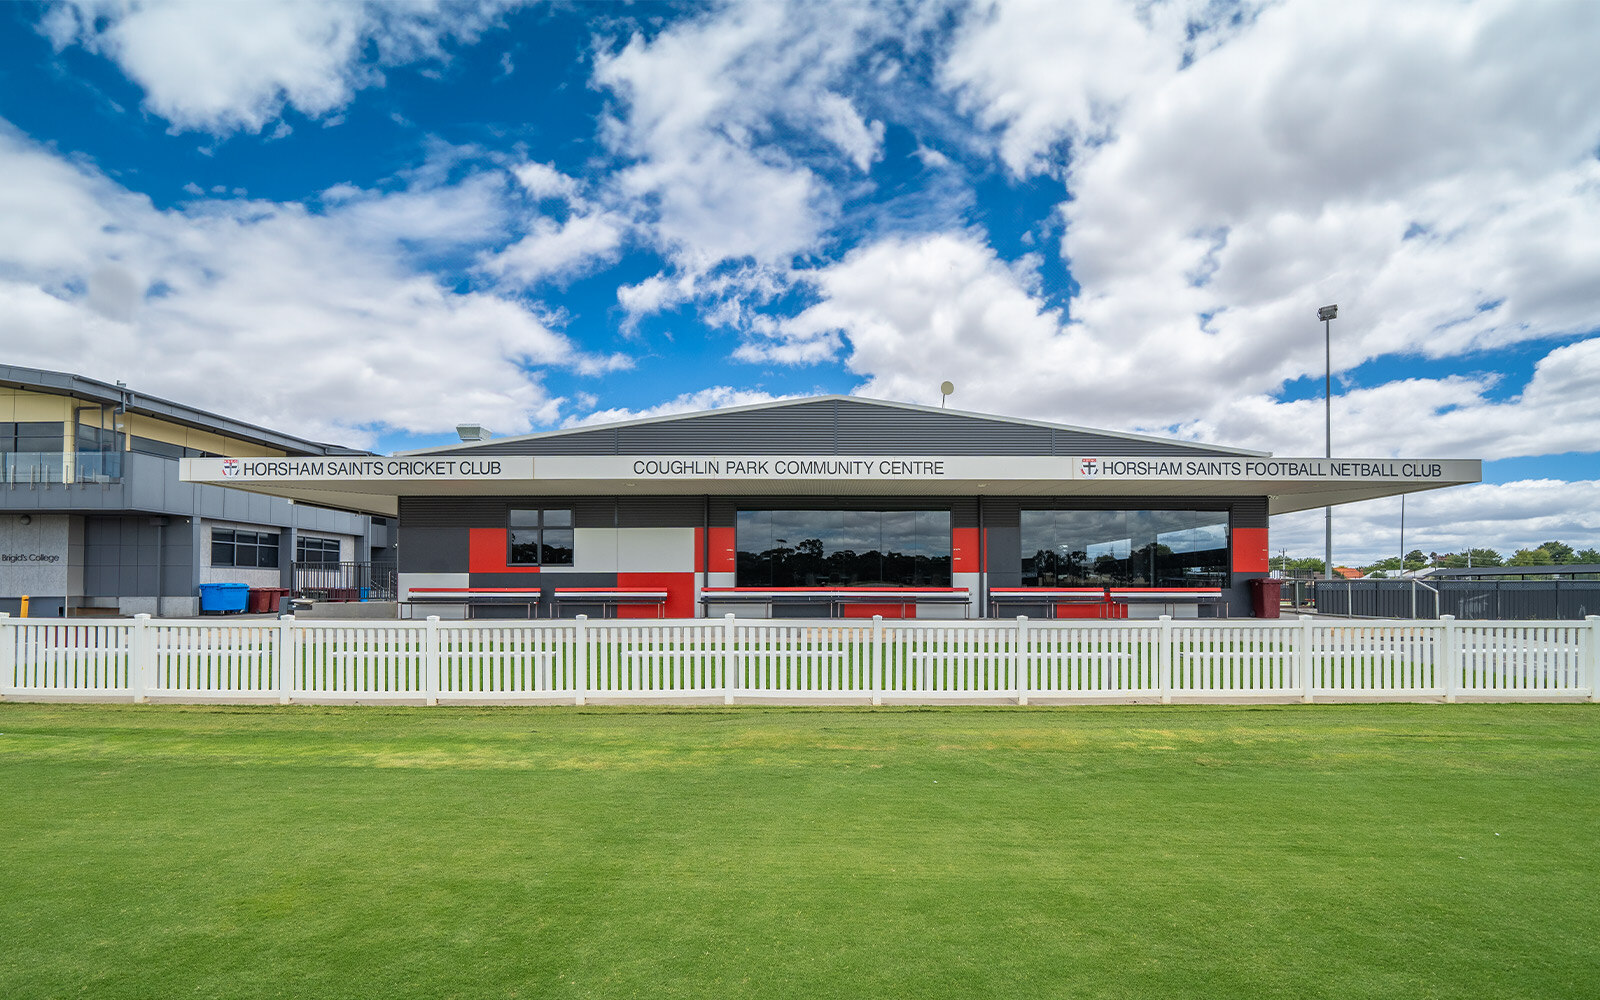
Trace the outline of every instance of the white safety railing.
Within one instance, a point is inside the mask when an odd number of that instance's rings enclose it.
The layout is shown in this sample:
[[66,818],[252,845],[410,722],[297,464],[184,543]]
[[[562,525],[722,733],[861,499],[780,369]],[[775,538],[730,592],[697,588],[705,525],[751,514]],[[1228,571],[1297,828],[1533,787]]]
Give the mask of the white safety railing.
[[862,703],[1129,701],[1390,700],[1599,700],[1600,615],[1579,622],[1335,621],[1029,621],[770,620],[440,621],[387,622],[152,620],[65,624],[0,615],[0,697],[187,701],[491,703],[585,703],[589,700]]

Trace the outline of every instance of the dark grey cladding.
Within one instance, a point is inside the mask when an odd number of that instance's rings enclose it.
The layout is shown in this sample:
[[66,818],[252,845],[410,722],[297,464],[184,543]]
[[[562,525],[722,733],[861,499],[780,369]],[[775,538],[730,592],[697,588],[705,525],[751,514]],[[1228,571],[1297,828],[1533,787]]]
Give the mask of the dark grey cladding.
[[786,404],[706,413],[664,420],[505,439],[449,449],[450,454],[531,455],[839,454],[844,455],[1019,455],[1224,456],[1254,453],[1174,440],[1149,439],[890,404],[850,398],[830,397]]

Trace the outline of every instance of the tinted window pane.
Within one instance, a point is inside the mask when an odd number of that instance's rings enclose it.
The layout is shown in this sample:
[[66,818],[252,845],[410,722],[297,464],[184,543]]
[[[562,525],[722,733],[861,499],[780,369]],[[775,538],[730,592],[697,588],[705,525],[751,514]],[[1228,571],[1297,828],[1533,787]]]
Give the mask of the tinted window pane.
[[539,560],[538,529],[525,529],[510,531],[510,563],[518,565],[537,565]]
[[546,528],[543,533],[541,562],[545,565],[573,565],[573,531],[569,528]]
[[131,449],[135,452],[167,458],[183,458],[184,447],[135,435],[132,438]]
[[279,564],[279,554],[278,535],[263,535],[261,540],[258,544],[256,565],[260,567],[277,568]]
[[1226,513],[1213,511],[1022,511],[1022,581],[1025,586],[1057,587],[1068,586],[1225,586],[1228,582],[1228,538]]
[[234,565],[234,546],[232,542],[230,532],[230,538],[224,540],[213,537],[211,549],[211,565],[218,567],[230,567]]
[[518,510],[512,509],[509,515],[509,526],[513,528],[524,527],[538,528],[539,524],[539,510]]
[[812,587],[883,586],[948,586],[950,582],[950,517],[948,511],[842,511],[764,510],[738,512],[736,523],[736,580],[739,586]]
[[571,509],[562,509],[558,510],[547,510],[543,512],[543,523],[545,527],[571,527],[573,515]]

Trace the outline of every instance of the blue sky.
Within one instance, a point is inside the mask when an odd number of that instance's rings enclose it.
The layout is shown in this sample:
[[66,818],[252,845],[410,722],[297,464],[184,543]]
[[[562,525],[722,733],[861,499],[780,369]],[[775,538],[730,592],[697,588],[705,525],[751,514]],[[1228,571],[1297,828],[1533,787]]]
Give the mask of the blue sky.
[[[1290,455],[1321,454],[1323,351],[1317,306],[1340,303],[1333,329],[1335,451],[1354,456],[1484,457],[1487,484],[1414,499],[1407,509],[1407,548],[1600,543],[1600,158],[1599,66],[1600,6],[1592,3],[1086,3],[370,4],[306,2],[213,4],[94,2],[0,5],[0,340],[10,362],[79,372],[316,438],[387,451],[452,440],[455,423],[479,422],[502,434],[829,391],[932,404],[947,377],[963,409],[1215,441]],[[1339,512],[1341,561],[1377,558],[1396,545],[1398,503],[1372,502]],[[1307,514],[1276,520],[1274,547],[1320,551],[1320,520]]]

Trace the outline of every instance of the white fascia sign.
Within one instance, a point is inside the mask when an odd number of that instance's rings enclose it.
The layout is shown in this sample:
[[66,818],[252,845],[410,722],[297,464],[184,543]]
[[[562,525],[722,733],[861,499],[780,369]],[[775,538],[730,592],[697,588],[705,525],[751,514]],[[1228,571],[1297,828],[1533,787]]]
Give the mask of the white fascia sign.
[[181,460],[181,480],[223,485],[259,482],[452,482],[528,480],[533,478],[533,458],[526,456],[410,456],[404,457],[315,456],[291,457],[192,458]]
[[960,481],[1180,481],[1203,480],[1278,481],[1429,481],[1447,483],[1479,480],[1482,464],[1476,460],[1217,457],[1197,458],[1017,456],[745,456],[689,455],[683,456],[550,456],[537,458],[537,479],[547,480],[683,481],[687,480]]

